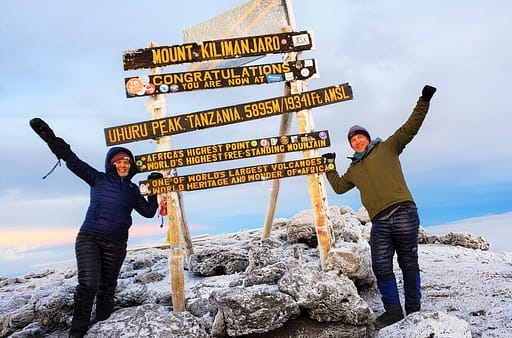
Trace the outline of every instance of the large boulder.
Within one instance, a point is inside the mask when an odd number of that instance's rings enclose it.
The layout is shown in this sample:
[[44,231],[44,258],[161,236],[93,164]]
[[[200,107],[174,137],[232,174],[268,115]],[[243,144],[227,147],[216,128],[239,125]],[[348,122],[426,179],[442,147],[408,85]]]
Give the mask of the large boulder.
[[284,325],[288,320],[296,318],[300,315],[300,311],[299,306],[292,297],[279,291],[277,286],[257,285],[257,286],[228,288],[216,290],[210,295],[210,306],[215,317],[211,334],[214,336],[222,336],[225,332],[230,336],[239,336],[256,333],[263,333],[272,331]]
[[381,329],[378,333],[378,338],[399,338],[424,337],[447,338],[472,338],[469,324],[463,320],[456,317],[450,316],[442,312],[418,312],[410,315],[401,321]]
[[280,291],[290,295],[296,300],[300,307],[306,310],[311,318],[321,322],[326,321],[340,321],[352,325],[366,325],[370,319],[371,313],[367,303],[360,297],[354,283],[347,277],[343,275],[337,275],[333,273],[325,273],[314,269],[310,266],[297,261],[288,263],[288,269],[284,276],[279,280],[278,285]]
[[344,243],[340,247],[331,249],[326,260],[325,271],[331,271],[339,275],[344,275],[351,279],[357,286],[373,285],[375,280],[372,270],[370,248],[367,243]]
[[248,257],[247,250],[244,250],[238,247],[209,247],[198,250],[196,250],[189,260],[189,270],[201,276],[209,276],[229,274],[233,274],[238,272],[242,272],[248,267]]
[[99,337],[110,338],[125,337],[144,338],[165,337],[188,338],[192,337],[203,338],[209,337],[202,323],[195,317],[187,312],[173,312],[168,308],[164,306],[156,304],[146,304],[144,305],[122,309],[115,312],[106,320],[95,324],[87,331],[86,338]]

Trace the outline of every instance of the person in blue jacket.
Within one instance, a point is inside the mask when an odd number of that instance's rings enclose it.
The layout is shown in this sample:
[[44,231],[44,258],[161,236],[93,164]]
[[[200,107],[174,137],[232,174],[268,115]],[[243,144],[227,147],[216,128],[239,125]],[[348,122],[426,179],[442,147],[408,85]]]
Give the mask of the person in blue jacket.
[[[150,218],[154,216],[158,208],[157,195],[149,196],[147,200],[141,195],[138,186],[130,180],[136,173],[133,154],[127,149],[123,147],[113,147],[107,152],[105,160],[105,172],[100,172],[79,158],[62,138],[56,136],[50,127],[42,119],[35,118],[30,121],[31,127],[46,143],[59,160],[64,160],[68,168],[90,186],[90,203],[75,242],[75,251],[77,264],[78,282],[74,297],[74,309],[70,337],[83,337],[91,323],[90,319],[94,300],[96,297],[96,308],[94,322],[107,319],[113,311],[114,305],[114,295],[119,273],[126,254],[128,231],[132,223],[131,212],[134,210],[144,217]],[[148,179],[154,179],[162,177],[161,173],[154,172],[149,175]]]

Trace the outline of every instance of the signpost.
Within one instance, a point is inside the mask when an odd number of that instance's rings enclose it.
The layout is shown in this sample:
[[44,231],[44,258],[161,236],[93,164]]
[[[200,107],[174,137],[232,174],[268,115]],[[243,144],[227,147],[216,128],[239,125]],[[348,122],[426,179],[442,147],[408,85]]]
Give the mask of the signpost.
[[135,164],[139,172],[153,171],[158,170],[169,170],[173,168],[232,160],[290,152],[331,146],[328,131],[325,131],[274,137],[247,140],[182,149],[171,150],[154,153],[144,154],[135,156]]
[[[150,75],[125,78],[125,93],[128,98],[150,96],[146,107],[152,116],[152,120],[105,128],[105,139],[108,146],[150,139],[157,140],[157,152],[136,156],[136,165],[139,171],[161,171],[166,173],[165,178],[138,182],[141,194],[166,196],[169,221],[169,263],[174,311],[183,311],[185,307],[183,261],[183,238],[190,255],[192,248],[181,197],[182,191],[192,191],[218,187],[307,175],[311,202],[315,215],[315,221],[322,268],[330,248],[330,225],[327,213],[327,200],[321,173],[335,169],[334,164],[318,156],[317,148],[330,146],[328,130],[315,132],[311,108],[351,100],[353,91],[348,83],[307,91],[305,80],[317,75],[315,59],[298,60],[297,53],[314,48],[312,38],[308,31],[292,32],[295,24],[291,9],[291,0],[252,0],[247,3],[209,21],[187,30],[184,44],[159,47],[152,43],[147,48],[123,52],[123,65],[125,70],[150,68]],[[284,96],[180,115],[167,116],[164,94],[188,91],[271,83],[286,81]],[[283,116],[279,136],[173,150],[170,136],[190,131],[243,122],[278,115]],[[186,166],[247,158],[277,154],[277,162],[178,176],[176,168]],[[252,58],[277,53],[287,53],[285,62],[238,67]],[[199,66],[187,72],[162,74],[159,67],[193,62]],[[286,135],[291,112],[296,112],[300,134]],[[303,151],[304,159],[281,162],[285,152]],[[273,211],[267,214],[264,234],[268,234],[267,224],[273,217]],[[225,67],[215,68],[221,61]],[[214,37],[205,38],[210,32]],[[226,60],[232,64],[227,67]],[[277,190],[273,196],[277,198]]]
[[260,56],[268,54],[277,54],[295,51],[299,51],[312,49],[313,43],[310,32],[305,31],[293,32],[269,34],[256,36],[249,36],[209,41],[205,41],[200,44],[195,43],[187,43],[179,45],[156,47],[126,51],[123,54],[123,62],[124,70],[130,70],[182,64],[186,63],[207,61],[223,59],[229,59],[252,56]]
[[348,83],[327,87],[286,96],[272,98],[198,112],[179,115],[107,128],[104,129],[105,139],[108,146],[150,139],[155,139],[162,136],[179,134],[186,132],[247,121],[268,117],[341,102],[352,99],[352,89]]
[[167,94],[188,91],[244,86],[248,85],[265,84],[309,78],[316,74],[316,66],[314,58],[297,62],[277,63],[220,69],[160,74],[125,78],[125,88],[127,98],[147,96],[158,94]]
[[[165,208],[165,213],[168,219],[167,241],[169,244],[169,266],[173,306],[174,311],[183,311],[185,308],[184,283],[184,271],[183,248],[189,258],[193,252],[191,239],[186,218],[184,204],[181,192],[168,192],[170,193],[160,195],[160,203],[164,198],[166,203],[161,204],[161,208]],[[145,105],[146,109],[150,114],[153,119],[163,118],[167,116],[167,105],[165,95],[154,95],[149,97]],[[157,151],[168,151],[173,148],[171,136],[163,136],[156,139],[157,147]],[[177,175],[176,169],[161,171],[165,176],[170,177]],[[157,74],[161,72],[161,68],[151,68],[151,74]],[[155,47],[155,43],[150,42],[148,47]]]

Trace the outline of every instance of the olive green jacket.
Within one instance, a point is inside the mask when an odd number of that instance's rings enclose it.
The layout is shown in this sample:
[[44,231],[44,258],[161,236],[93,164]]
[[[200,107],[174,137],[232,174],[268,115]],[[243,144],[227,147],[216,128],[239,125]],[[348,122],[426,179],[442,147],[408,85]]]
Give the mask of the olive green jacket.
[[327,178],[334,191],[341,195],[356,186],[360,192],[362,203],[367,210],[372,221],[378,213],[395,204],[414,200],[406,184],[401,167],[399,156],[405,147],[417,133],[423,122],[429,107],[429,103],[419,99],[412,113],[406,122],[385,141],[375,144],[374,148],[361,160],[353,159],[345,174],[340,177],[337,171],[326,171]]

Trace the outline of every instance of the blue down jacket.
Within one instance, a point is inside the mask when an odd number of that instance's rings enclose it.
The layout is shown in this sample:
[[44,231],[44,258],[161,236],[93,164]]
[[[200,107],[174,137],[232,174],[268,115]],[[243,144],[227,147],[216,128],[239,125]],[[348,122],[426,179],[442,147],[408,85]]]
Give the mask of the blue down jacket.
[[[80,159],[72,151],[66,162],[67,167],[90,186],[90,203],[80,231],[115,240],[128,240],[128,230],[132,224],[131,212],[135,209],[140,215],[149,218],[154,216],[158,207],[157,199],[153,198],[145,199],[140,193],[138,186],[130,181],[136,172],[133,155],[128,149],[121,147],[113,147],[108,152],[105,159],[105,173],[99,171]],[[127,177],[122,178],[117,174],[117,170],[114,165],[110,164],[110,160],[113,156],[122,151],[130,155],[132,165]]]

